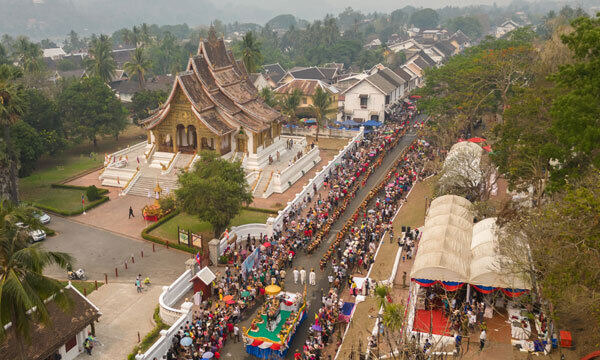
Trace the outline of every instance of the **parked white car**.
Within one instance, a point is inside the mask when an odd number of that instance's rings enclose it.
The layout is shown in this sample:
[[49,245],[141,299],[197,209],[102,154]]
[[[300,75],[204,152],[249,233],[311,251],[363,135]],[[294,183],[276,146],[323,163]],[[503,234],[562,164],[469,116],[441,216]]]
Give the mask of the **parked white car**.
[[34,218],[35,216],[43,225],[47,224],[51,221],[51,217],[47,214],[43,212],[42,212],[38,214],[34,214]]
[[27,225],[23,225],[25,224],[19,222],[19,223],[14,224],[24,230],[28,231],[28,233],[32,242],[38,242],[46,239],[46,234],[44,230],[38,229],[33,230],[29,229]]

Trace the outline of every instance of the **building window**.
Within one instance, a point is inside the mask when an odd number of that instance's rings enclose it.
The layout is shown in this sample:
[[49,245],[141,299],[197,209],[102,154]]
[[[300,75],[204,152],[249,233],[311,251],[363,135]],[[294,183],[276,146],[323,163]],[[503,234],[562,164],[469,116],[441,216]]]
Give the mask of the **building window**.
[[302,104],[305,105],[307,104],[307,99],[308,98],[304,97],[302,99]]
[[73,336],[72,338],[65,343],[65,351],[68,352],[74,347],[77,345],[77,341],[76,336]]
[[368,100],[368,96],[366,95],[360,95],[360,104],[361,108],[366,108],[367,106]]
[[390,95],[386,95],[385,99],[385,103],[387,106],[390,102]]

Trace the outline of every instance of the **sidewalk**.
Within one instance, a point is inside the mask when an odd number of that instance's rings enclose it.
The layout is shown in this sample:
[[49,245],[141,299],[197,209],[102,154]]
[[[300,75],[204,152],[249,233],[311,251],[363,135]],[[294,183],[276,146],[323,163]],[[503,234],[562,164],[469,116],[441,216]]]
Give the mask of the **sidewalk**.
[[96,326],[96,338],[100,343],[94,347],[92,357],[82,352],[77,359],[100,359],[104,360],[125,359],[138,342],[138,331],[142,339],[155,326],[152,319],[162,287],[154,285],[148,290],[140,294],[132,283],[110,283],[101,287],[89,295],[89,300],[97,306],[103,314]]

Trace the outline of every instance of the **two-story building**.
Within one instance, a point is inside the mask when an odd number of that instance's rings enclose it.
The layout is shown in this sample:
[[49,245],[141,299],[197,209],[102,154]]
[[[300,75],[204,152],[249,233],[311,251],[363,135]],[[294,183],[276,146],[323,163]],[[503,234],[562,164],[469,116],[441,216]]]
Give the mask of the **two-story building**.
[[314,105],[313,100],[317,88],[320,88],[328,93],[332,100],[330,108],[331,112],[330,118],[334,118],[338,108],[338,103],[339,89],[320,80],[298,79],[294,79],[289,82],[280,86],[274,90],[275,94],[278,98],[283,98],[289,96],[296,90],[300,92],[301,96],[300,103],[296,112],[298,117],[313,117],[314,115],[311,107]]

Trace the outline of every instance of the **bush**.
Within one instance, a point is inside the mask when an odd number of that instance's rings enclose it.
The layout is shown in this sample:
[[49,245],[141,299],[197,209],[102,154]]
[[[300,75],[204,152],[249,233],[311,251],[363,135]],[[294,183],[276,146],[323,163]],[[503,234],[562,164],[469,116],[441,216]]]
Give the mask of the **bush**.
[[86,204],[84,209],[80,209],[72,211],[68,211],[56,209],[56,208],[37,203],[32,203],[33,206],[39,209],[58,214],[65,216],[72,216],[81,214],[84,210],[86,211],[90,209],[94,208],[105,202],[109,201],[109,197],[104,196],[99,199],[95,201]]
[[176,205],[175,199],[173,195],[169,195],[162,197],[159,199],[159,203],[161,210],[165,213],[167,213],[175,209],[175,205]]
[[94,201],[100,199],[101,196],[98,189],[95,185],[92,185],[88,187],[87,186],[86,195],[89,201]]

